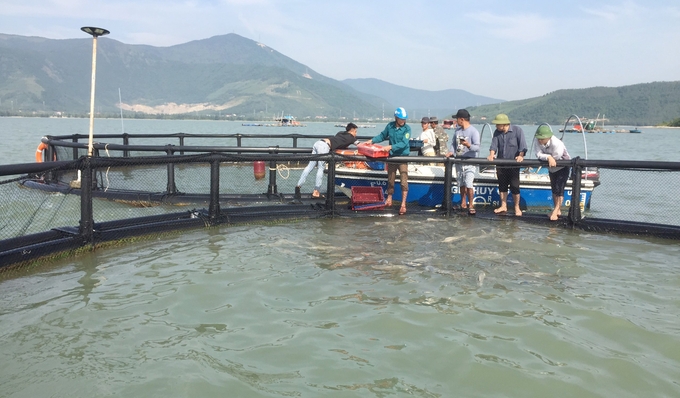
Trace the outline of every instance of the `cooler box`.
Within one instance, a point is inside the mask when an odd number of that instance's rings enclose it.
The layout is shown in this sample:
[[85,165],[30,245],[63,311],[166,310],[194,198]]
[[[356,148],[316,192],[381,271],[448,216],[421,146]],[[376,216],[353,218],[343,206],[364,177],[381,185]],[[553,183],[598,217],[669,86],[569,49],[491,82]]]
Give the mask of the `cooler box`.
[[411,149],[418,149],[423,147],[424,146],[424,142],[421,140],[410,140],[409,143]]
[[351,188],[352,196],[351,200],[352,204],[351,206],[352,210],[365,210],[374,209],[381,210],[385,207],[383,191],[381,187],[373,187],[355,186]]
[[389,156],[389,151],[384,149],[382,146],[374,144],[363,144],[357,146],[359,153],[365,156],[375,158],[384,158]]

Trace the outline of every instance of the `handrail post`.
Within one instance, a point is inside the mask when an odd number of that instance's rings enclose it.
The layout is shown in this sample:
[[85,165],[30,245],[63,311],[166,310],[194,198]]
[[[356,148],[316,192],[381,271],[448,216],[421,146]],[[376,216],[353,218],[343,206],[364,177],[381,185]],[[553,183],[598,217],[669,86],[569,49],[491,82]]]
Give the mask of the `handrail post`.
[[92,180],[93,170],[91,166],[92,157],[83,157],[80,167],[82,177],[81,186],[81,193],[80,197],[81,201],[81,211],[79,231],[85,243],[90,244],[94,243],[94,226],[93,215],[92,192]]
[[[47,162],[53,162],[55,159],[55,147],[50,143],[45,151],[44,156],[44,161]],[[54,171],[50,171],[45,174],[45,180],[48,182],[55,182],[57,178],[55,177],[55,173]]]
[[[277,195],[278,193],[276,181],[277,163],[275,159],[271,159],[269,165],[269,184],[267,194],[268,198],[273,195]],[[269,154],[275,154],[278,150],[278,146],[274,147],[269,147]]]
[[335,153],[331,153],[331,157],[328,161],[327,184],[326,197],[326,210],[330,212],[332,218],[334,218],[336,210],[335,191],[335,179],[336,157]]
[[[185,139],[184,133],[180,133],[179,136],[179,143],[180,147],[184,147],[184,137]],[[180,155],[184,155],[184,151],[182,149],[180,152]]]
[[221,209],[220,211],[219,196],[220,186],[219,182],[220,176],[220,161],[216,159],[211,159],[210,164],[210,192],[209,215],[209,219],[214,220],[220,215]]
[[446,217],[450,217],[452,210],[452,191],[453,175],[452,171],[453,167],[453,164],[450,158],[446,158],[444,163],[445,167],[444,172],[444,194],[442,206],[444,207]]
[[568,217],[570,223],[572,227],[580,221],[582,217],[580,202],[581,191],[582,167],[580,157],[575,157],[572,162],[572,185],[571,202]]
[[[123,145],[125,145],[127,147],[129,144],[129,134],[127,133],[123,133]],[[130,154],[128,149],[126,148],[123,152],[123,157],[129,157]]]
[[[78,152],[78,148],[74,147],[72,150],[73,159],[71,160],[75,160],[78,159],[79,155]],[[74,134],[72,137],[72,142],[74,143],[78,143],[78,136]]]
[[[177,190],[175,182],[175,172],[174,163],[167,163],[167,183],[166,190],[167,194],[175,194]],[[170,156],[174,155],[174,150],[172,149],[173,145],[166,145],[166,155]]]

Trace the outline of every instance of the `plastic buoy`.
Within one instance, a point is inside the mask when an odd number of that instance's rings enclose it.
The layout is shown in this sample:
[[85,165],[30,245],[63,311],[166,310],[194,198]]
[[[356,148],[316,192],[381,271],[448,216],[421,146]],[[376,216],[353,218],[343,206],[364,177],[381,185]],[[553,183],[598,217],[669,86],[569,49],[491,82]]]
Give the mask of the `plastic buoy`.
[[256,180],[264,179],[265,175],[265,162],[263,161],[255,161],[253,164],[254,176]]

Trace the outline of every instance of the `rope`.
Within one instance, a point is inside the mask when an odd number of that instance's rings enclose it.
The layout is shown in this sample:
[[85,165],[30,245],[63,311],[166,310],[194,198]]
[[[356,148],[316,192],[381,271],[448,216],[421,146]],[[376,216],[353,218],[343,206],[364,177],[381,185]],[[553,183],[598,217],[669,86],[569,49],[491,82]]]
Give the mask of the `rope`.
[[[284,180],[289,178],[290,174],[290,168],[284,164],[277,164],[277,171],[280,177],[284,179]],[[286,175],[284,177],[283,172],[284,170],[286,173]]]
[[[104,192],[107,192],[108,188],[109,188],[110,184],[108,176],[110,168],[110,166],[108,166],[105,175],[106,181],[106,185],[104,189]],[[111,158],[108,148],[109,143],[108,142],[105,146],[105,150],[107,155],[107,157]]]
[[28,220],[21,229],[20,231],[20,235],[18,236],[24,236],[26,232],[35,219],[37,214],[42,208],[45,203],[49,198],[50,197],[49,195],[45,195],[45,197],[40,204],[36,209],[31,215]]

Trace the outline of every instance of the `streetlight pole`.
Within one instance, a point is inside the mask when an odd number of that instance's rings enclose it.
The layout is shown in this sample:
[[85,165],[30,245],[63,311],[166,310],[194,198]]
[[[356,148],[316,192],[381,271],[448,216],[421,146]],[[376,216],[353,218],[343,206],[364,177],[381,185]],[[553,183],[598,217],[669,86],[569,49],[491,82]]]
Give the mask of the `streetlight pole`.
[[97,37],[106,35],[110,33],[108,30],[102,28],[90,27],[82,27],[81,30],[93,36],[92,68],[91,88],[90,111],[89,137],[88,150],[88,157],[92,157],[93,153],[93,140],[94,118],[95,85],[96,75],[96,64],[97,42]]

